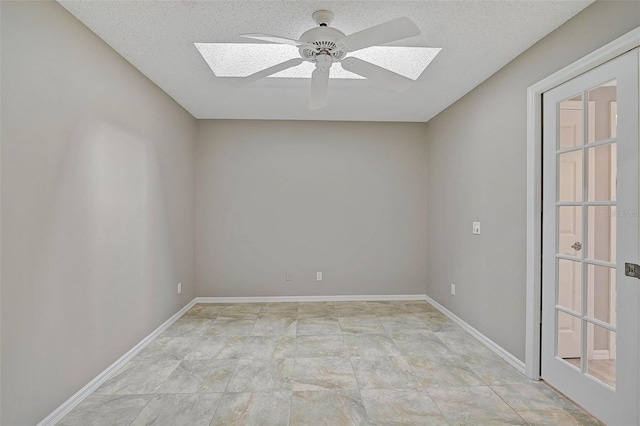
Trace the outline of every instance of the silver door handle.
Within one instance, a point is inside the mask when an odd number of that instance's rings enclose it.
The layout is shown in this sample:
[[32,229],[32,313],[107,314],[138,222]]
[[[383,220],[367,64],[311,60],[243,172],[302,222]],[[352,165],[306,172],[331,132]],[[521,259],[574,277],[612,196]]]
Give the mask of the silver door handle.
[[580,251],[582,247],[582,244],[580,242],[576,242],[570,247],[577,251]]

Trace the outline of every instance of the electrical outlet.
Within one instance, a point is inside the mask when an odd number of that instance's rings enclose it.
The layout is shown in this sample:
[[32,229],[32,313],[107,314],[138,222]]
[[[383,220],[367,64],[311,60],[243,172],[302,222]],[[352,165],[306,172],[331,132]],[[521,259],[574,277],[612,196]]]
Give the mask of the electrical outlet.
[[450,287],[451,285],[451,295],[456,295],[456,289],[455,284],[451,284]]
[[473,222],[472,229],[472,233],[476,235],[480,235],[480,222]]
[[292,281],[292,272],[286,272],[286,281]]
[[316,280],[318,281],[322,281],[322,272],[317,272]]
[[182,284],[181,282],[177,284],[177,294],[181,294],[182,290]]

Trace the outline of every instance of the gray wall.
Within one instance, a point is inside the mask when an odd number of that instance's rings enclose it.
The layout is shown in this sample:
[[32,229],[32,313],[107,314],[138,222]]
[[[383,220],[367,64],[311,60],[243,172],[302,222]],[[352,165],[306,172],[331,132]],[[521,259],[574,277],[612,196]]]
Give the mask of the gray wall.
[[[531,85],[640,25],[640,2],[624,2],[598,1],[543,39],[460,100],[427,123],[428,171],[428,265],[427,294],[518,358],[524,361],[525,333],[526,200],[526,88]],[[472,221],[482,222],[481,236],[471,235]],[[456,296],[450,295],[450,283],[456,283]]]
[[[2,14],[2,195],[2,425],[33,425],[45,417],[194,297],[195,120],[170,98],[55,2],[1,2]],[[178,297],[175,283],[183,282],[183,293]]]
[[[197,229],[197,295],[202,296],[250,296],[392,294],[424,294],[426,279],[426,148],[423,124],[401,123],[227,121],[199,121],[197,143],[196,225]],[[287,270],[293,273],[293,282],[284,281]],[[317,270],[324,273],[323,282],[315,281]]]
[[[2,102],[0,102],[0,242],[2,239],[2,219],[1,221],[2,213],[2,201],[1,192],[2,182],[1,178],[2,174],[2,168],[1,166],[2,162],[1,158],[2,144],[2,136],[1,132],[2,126]],[[1,310],[2,278],[2,264],[1,243],[0,245],[0,385],[2,381],[1,367],[2,363],[2,337],[1,329],[2,331]],[[0,97],[2,92],[2,62],[1,60],[2,32],[0,29]],[[1,384],[0,387],[0,425],[2,422],[2,399]],[[0,7],[0,25],[2,21],[2,7]]]
[[[2,425],[34,424],[42,419],[195,296],[248,296],[424,293],[428,294],[519,358],[524,358],[526,142],[526,87],[640,24],[640,2],[597,2],[536,45],[426,125],[421,124],[227,121],[197,121],[55,2],[1,2],[2,156],[0,160],[2,249],[1,290]],[[482,236],[471,236],[471,221],[482,221]],[[456,283],[458,296],[449,296],[449,283]],[[324,272],[324,282],[315,282],[315,271]],[[183,283],[183,295],[175,294],[178,281]],[[286,271],[293,272],[293,282],[284,281]]]

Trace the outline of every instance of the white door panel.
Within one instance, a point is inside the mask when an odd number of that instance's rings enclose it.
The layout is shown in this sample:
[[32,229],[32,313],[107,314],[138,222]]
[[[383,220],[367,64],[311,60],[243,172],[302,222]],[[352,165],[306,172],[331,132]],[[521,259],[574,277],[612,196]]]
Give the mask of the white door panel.
[[543,137],[544,166],[543,177],[543,250],[542,378],[606,422],[612,424],[638,424],[639,378],[639,332],[640,280],[624,276],[624,262],[640,263],[640,229],[638,213],[639,205],[640,179],[638,174],[640,142],[638,129],[639,105],[639,54],[635,49],[545,93],[543,97],[544,120]]

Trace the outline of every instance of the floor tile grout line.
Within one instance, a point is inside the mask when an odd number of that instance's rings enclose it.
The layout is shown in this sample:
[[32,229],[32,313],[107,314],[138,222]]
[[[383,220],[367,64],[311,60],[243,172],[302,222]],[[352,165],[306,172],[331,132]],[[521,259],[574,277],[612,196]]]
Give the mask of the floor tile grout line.
[[514,412],[528,425],[530,425],[530,422],[526,421],[515,408],[510,405],[502,396],[495,391],[492,386],[488,386],[495,395],[496,395]]
[[151,402],[155,397],[155,395],[151,394],[143,394],[150,396],[150,399],[149,400],[129,423],[128,426],[131,426],[144,410]]
[[[241,357],[248,343],[249,336],[245,337],[245,342],[242,349],[239,352],[233,372],[230,374],[228,379],[225,385],[225,389],[223,390],[222,394],[210,423],[211,426],[219,409],[223,399],[227,392],[228,387],[230,382],[234,375],[237,370],[240,363]],[[255,328],[255,322],[254,325]]]
[[359,386],[357,390],[359,397],[360,395],[360,401],[362,404],[362,408],[367,421],[367,425],[371,423],[369,414],[367,410],[364,402],[364,398],[362,396],[361,390]]
[[290,398],[289,413],[287,425],[290,426],[291,424],[291,420],[293,405],[293,389],[290,393]]
[[430,388],[426,388],[425,386],[425,391],[434,404],[438,410],[438,411],[448,424],[450,425],[451,423],[448,418],[444,415],[444,413],[440,407],[437,403],[430,391]]
[[405,362],[409,367],[413,373],[416,377],[421,388],[426,391],[427,390],[427,386],[424,386],[420,377],[411,364],[407,361],[406,356],[403,352],[402,357]]
[[[219,409],[221,404],[224,397],[227,393],[227,390],[230,382],[233,376],[237,370],[241,358],[237,358],[239,359],[236,359],[236,364],[233,371],[229,376],[229,378],[226,383],[225,385],[225,389],[223,390],[222,394],[210,423],[210,425],[212,424]],[[245,350],[247,344],[247,340],[245,340],[245,345],[244,345],[242,350],[238,356],[240,357],[244,351],[244,348]]]
[[[293,385],[292,383],[292,388],[290,394],[290,400],[289,413],[288,426],[290,426],[292,420],[291,420],[293,409]],[[297,356],[297,324],[296,327],[296,334],[294,337],[294,350],[293,354],[294,358],[294,374],[295,372],[295,367]],[[298,308],[296,316],[296,322],[299,318],[298,316],[299,312],[300,305],[298,302]]]
[[351,365],[353,374],[356,381],[358,394],[360,395],[360,399],[362,403],[362,407],[366,417],[370,424],[370,418],[365,406],[364,399],[361,392],[362,388],[357,376],[355,373],[355,368],[353,364],[353,357],[349,355],[349,360]]
[[291,423],[291,419],[293,406],[293,392],[294,392],[293,388],[295,373],[295,367],[297,362],[297,358],[298,357],[294,358],[294,363],[292,375],[292,385],[290,393],[290,399],[289,414],[288,425],[292,424]]
[[[239,367],[240,362],[251,337],[251,333],[247,337],[246,335],[244,343],[236,361],[234,369],[226,383],[224,391],[223,391],[215,411],[213,412],[211,423],[212,423],[220,407],[220,403],[225,394],[227,394],[229,384],[233,376]],[[172,375],[178,370],[185,360],[182,358],[178,357],[180,362],[178,364],[169,374],[155,390],[153,394],[137,394],[140,395],[147,395],[151,397],[128,425],[131,425],[158,395],[157,391],[163,387],[167,382],[170,376]],[[457,349],[465,349],[461,352],[454,350],[447,344],[441,338],[437,333],[430,330],[427,331],[434,334],[435,338],[455,356],[469,355],[473,355],[477,354],[473,350],[469,351],[463,346]],[[492,393],[496,394],[521,420],[528,424],[519,412],[504,399],[494,388],[501,385],[500,382],[496,385],[491,385],[487,383],[479,376],[478,377],[483,385],[478,385],[476,386],[489,387],[492,389]],[[355,371],[353,363],[353,357],[351,356],[351,352],[347,351],[346,355],[349,357],[351,367],[355,377],[360,398],[363,404],[364,412],[368,420],[369,416],[369,413],[364,406],[364,400],[362,396],[362,388],[360,383],[355,375]],[[407,355],[398,346],[391,333],[387,331],[388,332],[384,335],[389,337],[393,343],[393,344],[400,352],[400,356],[409,367],[412,372],[415,376],[418,376],[413,366],[410,365],[406,359]],[[388,317],[392,317],[397,314],[404,315],[409,314],[416,317],[416,312],[410,310],[406,311],[399,310],[395,311],[391,310],[382,314],[378,313],[375,314],[377,320],[380,321],[380,315]],[[429,396],[442,416],[444,417],[446,422],[450,423],[442,413],[442,411],[433,398],[431,392],[431,388],[427,388],[420,381],[419,383],[420,389],[424,390]],[[293,336],[294,348],[294,372],[298,353],[298,343],[297,334]],[[338,319],[338,327],[344,347],[346,348],[346,339],[347,335],[339,321],[339,316]],[[293,389],[290,389],[289,424],[291,424],[293,403]],[[192,346],[198,345],[197,344],[198,339],[199,340],[207,336],[203,333],[194,336],[197,340]],[[478,375],[468,362],[464,361],[464,364],[473,372]],[[425,319],[418,317],[418,318],[424,325],[428,326]],[[253,318],[246,318],[255,320],[254,321],[252,332],[255,328],[257,320]],[[205,321],[211,321],[215,320],[215,316],[214,318],[204,318]],[[366,335],[369,333],[355,333],[352,335]],[[361,316],[360,314],[350,315],[356,318]],[[294,318],[298,319],[299,308]],[[469,332],[463,332],[463,337],[467,336]],[[185,337],[182,335],[174,336],[171,338]],[[163,353],[173,354],[163,349],[162,348]],[[385,354],[385,357],[388,358],[394,355]],[[246,319],[244,317],[240,316],[236,319]],[[247,313],[248,317],[254,314],[252,313]],[[464,386],[462,387],[472,388],[472,386]],[[502,385],[508,385],[511,383],[504,383]],[[259,318],[261,310],[257,314]],[[197,392],[193,393],[186,393],[189,394],[197,394]],[[265,308],[263,303],[263,305],[261,309]],[[189,318],[192,319],[200,319],[198,318]],[[384,326],[383,330],[387,330]],[[570,413],[568,414],[575,417]],[[513,383],[517,384],[521,383]],[[176,394],[180,393],[172,393]]]

